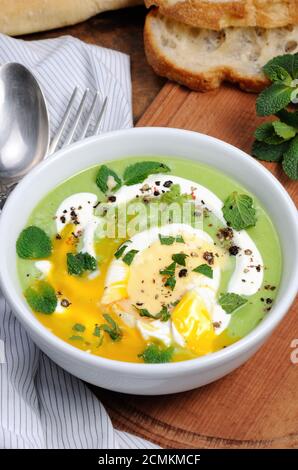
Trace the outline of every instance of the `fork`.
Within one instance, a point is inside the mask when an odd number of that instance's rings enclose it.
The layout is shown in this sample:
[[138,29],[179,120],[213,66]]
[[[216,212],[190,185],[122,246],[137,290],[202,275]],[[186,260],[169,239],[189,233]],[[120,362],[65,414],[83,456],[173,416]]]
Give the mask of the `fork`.
[[[68,145],[76,140],[80,140],[84,138],[90,126],[91,120],[96,111],[97,104],[100,104],[100,91],[96,91],[91,105],[86,115],[85,120],[82,124],[82,129],[75,140],[75,135],[81,120],[82,115],[86,108],[86,101],[90,91],[88,87],[84,92],[69,130],[61,146],[63,147]],[[76,97],[79,91],[79,87],[75,87],[61,122],[57,130],[56,134],[51,141],[47,155],[48,156],[55,152],[55,151],[62,139],[63,134],[67,126],[70,122],[70,115],[73,108]],[[107,102],[107,95],[101,104],[95,125],[92,131],[92,135],[97,135],[100,129],[100,124],[106,108]]]

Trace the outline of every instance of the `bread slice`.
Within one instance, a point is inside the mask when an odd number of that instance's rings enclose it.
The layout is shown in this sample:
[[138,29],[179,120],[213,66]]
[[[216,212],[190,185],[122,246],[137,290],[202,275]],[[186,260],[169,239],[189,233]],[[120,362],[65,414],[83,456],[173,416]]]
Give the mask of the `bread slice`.
[[219,87],[222,81],[237,82],[244,90],[257,92],[264,88],[268,82],[261,69],[266,62],[275,56],[289,52],[298,52],[298,26],[293,27],[269,29],[249,28],[227,28],[218,32],[206,29],[194,28],[163,16],[156,9],[149,12],[146,18],[144,34],[145,49],[148,61],[158,75],[163,76],[198,91],[207,91]]
[[178,21],[197,27],[218,30],[228,27],[254,27],[271,28],[282,27],[298,24],[298,0],[145,0],[146,7],[155,6],[159,7],[159,12]]
[[78,23],[102,12],[132,6],[143,3],[143,0],[48,0],[0,0],[1,13],[0,14],[0,32],[10,35],[18,35],[48,30]]

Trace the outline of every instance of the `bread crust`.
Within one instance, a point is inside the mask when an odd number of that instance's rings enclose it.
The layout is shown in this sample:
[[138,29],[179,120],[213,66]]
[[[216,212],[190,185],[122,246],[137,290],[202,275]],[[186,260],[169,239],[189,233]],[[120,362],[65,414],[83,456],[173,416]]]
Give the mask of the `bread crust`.
[[158,7],[160,12],[166,16],[186,24],[196,27],[217,30],[231,26],[240,27],[253,27],[272,28],[289,26],[298,24],[298,0],[251,0],[221,1],[215,0],[211,2],[208,0],[177,0],[174,4],[172,0],[145,0],[145,3],[148,8],[152,6]]
[[252,77],[242,74],[230,66],[220,66],[211,68],[205,72],[193,72],[180,67],[168,58],[156,45],[151,26],[151,22],[158,13],[157,10],[151,10],[146,17],[144,32],[144,41],[146,57],[149,63],[157,74],[183,85],[195,91],[205,92],[213,90],[219,87],[223,81],[237,83],[241,89],[251,92],[258,92],[268,85],[269,81],[262,73]]
[[70,25],[76,24],[102,12],[135,5],[143,3],[143,0],[44,0],[0,0],[0,6],[1,10],[0,19],[0,32],[13,36],[48,30]]

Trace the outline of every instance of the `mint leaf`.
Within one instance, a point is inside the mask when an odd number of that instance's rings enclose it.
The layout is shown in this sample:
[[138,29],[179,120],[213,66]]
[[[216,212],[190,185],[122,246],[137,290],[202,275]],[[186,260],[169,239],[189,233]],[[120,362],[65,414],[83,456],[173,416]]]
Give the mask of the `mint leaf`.
[[48,283],[44,281],[38,281],[33,285],[27,288],[24,294],[27,301],[30,306],[34,311],[46,314],[52,314],[55,310],[57,306],[57,299],[55,291],[53,287]]
[[159,233],[159,238],[161,245],[172,245],[175,241],[175,237],[169,236],[164,236],[160,234]]
[[139,183],[143,182],[149,175],[160,173],[170,173],[170,168],[166,165],[162,163],[158,162],[150,161],[143,161],[145,162],[140,162],[130,165],[125,169],[123,177],[124,183],[128,186]]
[[81,336],[79,335],[78,335],[72,335],[69,339],[69,340],[76,341],[81,341],[85,339]]
[[285,152],[284,157],[282,164],[284,170],[287,175],[290,179],[297,180],[298,178],[298,136],[296,136],[290,143],[288,150]]
[[110,338],[114,341],[119,341],[122,337],[122,332],[119,326],[118,325],[109,314],[103,314],[103,316],[107,322],[107,324],[104,324],[100,325],[100,329],[104,331],[109,334]]
[[176,242],[179,243],[185,243],[184,239],[183,239],[182,235],[178,235],[177,237],[176,235]]
[[52,246],[51,241],[47,234],[41,229],[35,226],[29,226],[22,231],[19,236],[16,243],[16,250],[19,257],[23,259],[37,259],[49,257],[52,251]]
[[161,275],[174,276],[176,267],[176,263],[174,262],[172,263],[164,269],[159,271]]
[[145,363],[166,363],[171,361],[173,355],[174,349],[175,348],[171,347],[163,349],[155,344],[151,344],[146,347],[146,348],[142,353],[137,356],[143,359]]
[[72,328],[74,331],[83,332],[85,331],[86,327],[83,325],[79,323],[75,323],[77,324],[74,324],[73,328]]
[[173,254],[172,256],[172,260],[176,263],[182,266],[185,266],[185,260],[189,255],[183,253],[179,253],[177,254]]
[[294,128],[298,128],[298,111],[296,111],[292,112],[285,109],[281,110],[276,114],[282,122],[283,122],[289,125],[289,126],[293,126]]
[[296,135],[297,131],[295,128],[287,124],[280,121],[274,121],[272,124],[277,135],[283,139],[286,140],[288,140],[292,138]]
[[219,303],[225,312],[229,314],[233,313],[236,310],[242,306],[247,303],[247,299],[237,294],[233,293],[226,293],[221,295],[219,299]]
[[211,267],[207,264],[202,264],[193,269],[194,272],[202,274],[212,279],[213,277],[213,271]]
[[97,263],[95,258],[88,253],[87,252],[83,253],[81,252],[77,254],[69,253],[67,253],[67,265],[68,273],[71,275],[76,275],[80,276],[81,275],[86,271],[95,271],[97,266]]
[[96,325],[95,326],[93,332],[93,336],[100,337],[101,335],[101,331],[100,326]]
[[173,184],[167,192],[163,193],[160,199],[162,203],[170,204],[175,202],[181,204],[190,200],[191,199],[191,195],[183,194],[181,194],[181,189],[179,184]]
[[298,55],[297,53],[295,54],[286,54],[275,57],[268,62],[263,68],[265,74],[267,75],[266,71],[271,69],[272,66],[276,67],[277,66],[283,68],[293,79],[298,78]]
[[122,183],[120,177],[112,170],[105,165],[101,165],[97,174],[96,179],[96,183],[100,190],[105,194],[108,192],[117,190],[121,187]]
[[114,255],[116,259],[119,259],[122,255],[127,247],[127,246],[128,245],[124,244],[120,246],[117,250]]
[[223,207],[223,215],[229,226],[233,228],[238,231],[247,228],[256,224],[256,212],[253,206],[253,199],[249,196],[245,194],[240,194],[237,192],[233,192],[226,200]]
[[255,137],[257,141],[261,141],[270,144],[274,145],[283,142],[283,138],[277,135],[275,129],[273,125],[273,122],[267,122],[262,124],[256,129],[255,133]]
[[265,74],[271,81],[276,82],[281,82],[287,85],[291,85],[292,79],[292,78],[288,71],[283,67],[277,64],[272,61],[270,61],[263,67],[263,71]]
[[126,255],[122,258],[123,262],[129,265],[131,264],[135,256],[138,252],[138,250],[133,249],[131,250],[125,254]]
[[252,155],[256,157],[260,160],[276,162],[280,161],[282,158],[283,153],[287,150],[288,146],[288,142],[281,142],[283,143],[277,145],[273,145],[267,144],[263,142],[256,141],[253,143],[252,150]]
[[291,100],[291,96],[293,88],[280,83],[273,83],[271,86],[263,90],[258,97],[256,103],[256,107],[257,115],[262,116],[267,116],[276,113],[285,107],[289,104]]

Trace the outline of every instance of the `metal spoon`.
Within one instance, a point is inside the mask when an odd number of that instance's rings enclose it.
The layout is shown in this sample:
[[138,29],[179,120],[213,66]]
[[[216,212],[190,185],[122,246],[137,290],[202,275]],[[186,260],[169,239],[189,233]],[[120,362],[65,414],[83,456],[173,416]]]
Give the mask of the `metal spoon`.
[[37,81],[30,71],[21,64],[13,63],[7,63],[0,68],[0,208],[2,208],[8,195],[19,180],[44,158],[48,150],[50,136],[49,127],[49,119],[45,99],[43,94]]

